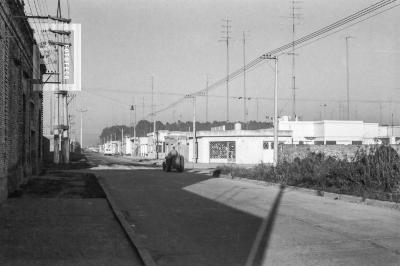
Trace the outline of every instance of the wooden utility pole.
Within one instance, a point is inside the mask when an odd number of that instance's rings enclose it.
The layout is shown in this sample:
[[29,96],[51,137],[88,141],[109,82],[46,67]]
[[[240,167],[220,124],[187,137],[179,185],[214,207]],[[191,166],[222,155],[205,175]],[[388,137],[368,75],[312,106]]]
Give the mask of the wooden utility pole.
[[83,113],[87,112],[89,110],[85,109],[81,109],[77,111],[80,112],[80,146],[82,150],[83,148]]
[[243,121],[246,126],[247,124],[247,114],[246,97],[246,34],[243,30]]
[[352,36],[347,36],[345,37],[346,45],[346,79],[347,97],[347,119],[350,120],[350,79],[349,62],[349,48],[348,41],[351,37]]
[[196,131],[196,98],[194,95],[193,100],[193,163],[197,163],[197,148]]
[[206,92],[205,90],[206,96],[206,102],[205,115],[205,119],[207,123],[208,120],[208,99],[209,101],[208,94],[208,89],[209,79],[207,75],[206,84]]

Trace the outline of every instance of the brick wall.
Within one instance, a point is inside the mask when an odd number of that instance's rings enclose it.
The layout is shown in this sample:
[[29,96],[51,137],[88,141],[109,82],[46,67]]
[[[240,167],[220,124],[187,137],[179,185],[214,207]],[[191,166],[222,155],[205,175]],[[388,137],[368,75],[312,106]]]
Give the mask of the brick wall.
[[7,167],[6,130],[6,116],[7,110],[6,106],[7,99],[7,93],[6,89],[7,85],[7,71],[7,64],[4,63],[8,60],[8,47],[7,42],[5,38],[6,34],[5,22],[0,18],[0,202],[4,200],[7,196]]
[[41,155],[42,115],[42,92],[33,91],[32,81],[33,75],[33,48],[35,44],[33,37],[33,32],[25,19],[12,19],[16,15],[23,16],[23,7],[20,1],[10,0],[0,1],[0,202],[7,198],[7,195],[18,189],[21,184],[25,183],[32,174],[37,174],[40,169],[42,155]]
[[[308,154],[313,152],[316,153],[322,153],[327,156],[331,156],[340,159],[345,159],[345,158],[349,159],[353,158],[357,151],[361,150],[360,149],[368,151],[371,146],[367,145],[280,145],[279,154],[279,161],[285,160],[291,162],[295,158],[305,158]],[[400,154],[400,145],[391,145],[396,151]]]

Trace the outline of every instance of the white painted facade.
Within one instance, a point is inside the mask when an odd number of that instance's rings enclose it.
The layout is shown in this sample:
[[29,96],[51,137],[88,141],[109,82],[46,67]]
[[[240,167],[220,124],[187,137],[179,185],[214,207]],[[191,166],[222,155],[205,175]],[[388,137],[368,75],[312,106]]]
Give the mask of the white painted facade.
[[[274,140],[273,133],[273,129],[266,129],[264,130],[240,130],[218,131],[201,131],[196,133],[197,147],[197,163],[225,163],[246,164],[273,163],[273,144]],[[279,143],[287,144],[291,143],[291,131],[279,131]],[[193,139],[190,135],[189,142],[189,152],[188,161],[193,162]]]
[[147,157],[149,153],[149,138],[147,137],[140,137],[138,138],[139,146],[139,156],[143,157]]
[[179,143],[184,142],[187,138],[187,136],[193,134],[189,132],[173,131],[164,130],[160,130],[155,134],[152,132],[147,135],[148,137],[148,157],[154,158],[157,156],[156,149],[156,142],[157,144],[158,158],[164,158],[168,152],[170,148],[167,144],[170,139],[172,138],[179,139]]
[[139,151],[140,147],[139,142],[139,138],[134,139],[133,137],[126,136],[124,140],[124,154],[127,155],[135,156],[139,156]]
[[[391,144],[395,144],[396,139],[395,134],[391,134],[391,127],[385,126],[381,126],[377,123],[366,123],[362,121],[331,120],[315,121],[288,121],[288,117],[283,117],[279,122],[279,130],[288,130],[293,132],[291,144],[310,144],[329,145],[342,144],[346,145],[355,144],[378,144],[387,141]],[[395,126],[392,131],[400,134],[400,130],[396,130]]]

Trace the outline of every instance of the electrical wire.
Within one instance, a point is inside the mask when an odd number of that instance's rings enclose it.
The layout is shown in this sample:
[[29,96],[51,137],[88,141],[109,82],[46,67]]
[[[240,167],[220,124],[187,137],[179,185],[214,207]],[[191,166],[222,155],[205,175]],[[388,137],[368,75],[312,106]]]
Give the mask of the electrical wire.
[[[311,40],[343,26],[349,23],[384,7],[397,1],[398,0],[382,0],[368,7],[356,12],[351,15],[346,17],[323,28],[313,32],[296,40],[268,52],[256,58],[249,62],[246,66],[239,69],[231,73],[227,76],[217,81],[206,88],[202,90],[193,93],[190,95],[199,95],[203,94],[224,84],[225,84],[226,80],[232,80],[240,76],[244,71],[248,72],[249,70],[258,66],[261,62],[265,61],[264,57],[269,56],[276,56],[281,55],[285,51],[293,47],[293,45],[299,45],[307,42]],[[154,112],[154,114],[160,113],[173,107],[182,102],[186,98],[184,98],[172,103],[166,107]],[[347,28],[380,14],[385,12],[397,6],[396,5],[364,19],[347,27]],[[332,35],[346,28],[343,28],[328,35]],[[308,44],[304,44],[302,47],[306,46]],[[313,43],[318,40],[317,38]],[[324,37],[320,37],[320,39]]]
[[[50,38],[47,31],[44,28],[40,19],[33,19],[33,21],[31,24],[36,30],[39,41],[39,43],[43,43],[48,42],[49,39],[50,41]],[[31,5],[31,1],[27,1],[30,10],[30,14],[35,15],[34,11]],[[36,5],[36,2],[37,1],[33,0],[33,3],[36,11],[36,15],[39,16],[43,14],[40,14]],[[52,63],[48,66],[52,67],[52,71],[56,72],[55,69],[55,63]],[[46,41],[44,36],[42,33],[42,32],[44,29],[47,35],[47,41]],[[38,28],[39,26],[40,30]],[[37,21],[36,23],[34,22]]]

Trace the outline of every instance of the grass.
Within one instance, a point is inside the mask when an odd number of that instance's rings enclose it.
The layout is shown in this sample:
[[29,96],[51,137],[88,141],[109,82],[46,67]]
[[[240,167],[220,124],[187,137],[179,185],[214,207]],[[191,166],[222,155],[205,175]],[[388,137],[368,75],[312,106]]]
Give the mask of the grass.
[[291,162],[284,161],[280,163],[275,167],[264,164],[259,164],[252,168],[248,169],[237,167],[220,167],[222,173],[230,173],[234,176],[264,181],[314,189],[322,191],[359,196],[364,198],[368,198],[389,201],[400,202],[400,158],[397,152],[389,146],[382,145],[380,146],[371,146],[368,150],[360,149],[351,160],[345,160],[327,156],[321,153],[310,153],[303,159],[296,158]]

